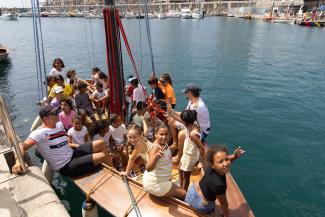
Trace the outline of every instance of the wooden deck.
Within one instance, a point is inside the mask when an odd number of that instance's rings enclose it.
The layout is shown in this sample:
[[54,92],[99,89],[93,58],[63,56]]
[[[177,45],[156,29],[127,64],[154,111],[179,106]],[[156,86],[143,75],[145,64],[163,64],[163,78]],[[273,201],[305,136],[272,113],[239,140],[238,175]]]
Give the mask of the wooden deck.
[[[104,165],[100,170],[88,175],[74,179],[75,184],[86,194],[93,189],[91,197],[97,204],[115,216],[126,216],[129,210],[131,211],[128,216],[136,216],[135,212],[131,209],[131,203],[126,186],[119,174],[119,172]],[[142,216],[158,217],[173,216],[187,217],[198,216],[205,216],[195,212],[192,208],[182,201],[174,198],[159,198],[148,194],[142,187],[141,180],[136,181],[129,179],[130,186]],[[227,174],[227,195],[231,217],[254,217],[254,215],[247,203],[240,190],[230,174]],[[173,182],[178,182],[177,170],[173,168]],[[191,178],[191,182],[200,179],[200,174],[196,173]],[[213,216],[220,216],[217,211]],[[220,205],[216,205],[218,210]]]

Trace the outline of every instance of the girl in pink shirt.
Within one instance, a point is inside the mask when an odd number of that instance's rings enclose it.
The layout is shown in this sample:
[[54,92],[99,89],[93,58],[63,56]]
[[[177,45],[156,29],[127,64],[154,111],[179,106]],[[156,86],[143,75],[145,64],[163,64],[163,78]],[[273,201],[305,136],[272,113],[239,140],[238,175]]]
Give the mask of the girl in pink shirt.
[[66,131],[70,129],[72,126],[72,119],[76,113],[73,109],[72,102],[70,99],[63,99],[61,102],[61,107],[62,111],[59,114],[59,119],[62,123]]

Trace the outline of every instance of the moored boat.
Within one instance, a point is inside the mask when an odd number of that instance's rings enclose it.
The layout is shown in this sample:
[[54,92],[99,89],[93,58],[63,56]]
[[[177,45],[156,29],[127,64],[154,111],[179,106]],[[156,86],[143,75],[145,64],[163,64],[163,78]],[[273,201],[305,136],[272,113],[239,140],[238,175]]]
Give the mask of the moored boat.
[[166,13],[166,17],[169,18],[177,18],[181,17],[181,12],[174,10],[170,10]]
[[302,21],[297,21],[297,24],[304,26],[317,27],[324,27],[325,25],[325,21],[304,21],[300,20]]
[[50,13],[46,11],[42,11],[40,15],[42,16],[40,17],[49,17],[49,15]]
[[273,19],[272,22],[277,23],[287,24],[291,24],[291,25],[295,24],[296,20],[291,18],[275,18],[277,19]]
[[[75,184],[93,199],[97,203],[103,208],[115,216],[136,216],[131,204],[126,186],[119,172],[104,164],[99,170],[86,176],[79,177],[74,179]],[[184,202],[175,198],[161,198],[151,195],[144,190],[142,183],[142,177],[140,173],[137,180],[128,179],[130,186],[140,212],[144,216],[153,216],[157,217],[174,216],[178,216],[182,217],[189,216],[206,216],[195,211],[194,209]],[[229,209],[232,217],[253,217],[254,215],[243,195],[229,172],[227,175],[227,196],[229,205]],[[203,175],[203,169],[192,172],[191,179],[192,182],[198,181]],[[175,167],[173,170],[173,179],[172,181],[177,183],[178,179],[178,171]],[[216,216],[220,216],[219,204],[216,204]],[[115,199],[118,194],[118,200]]]
[[158,13],[157,16],[158,19],[165,19],[166,18],[166,14],[164,13]]
[[0,48],[0,62],[7,59],[9,55],[9,50],[5,48],[1,47]]
[[18,18],[17,14],[13,13],[5,13],[1,15],[0,18],[0,19],[12,21],[17,21],[18,19]]
[[188,19],[192,18],[192,15],[190,9],[186,8],[182,8],[184,9],[181,9],[181,18],[184,19]]

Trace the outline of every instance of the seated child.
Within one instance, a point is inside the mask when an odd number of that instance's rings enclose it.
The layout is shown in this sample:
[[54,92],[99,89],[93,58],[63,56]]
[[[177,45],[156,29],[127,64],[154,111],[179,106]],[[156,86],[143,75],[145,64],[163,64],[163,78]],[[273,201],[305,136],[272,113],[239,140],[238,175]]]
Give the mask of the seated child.
[[97,82],[96,85],[96,89],[90,96],[91,101],[94,103],[97,109],[98,114],[101,119],[101,114],[105,113],[105,109],[108,105],[108,99],[109,97],[106,90],[103,89],[103,85],[101,82]]
[[126,157],[127,159],[127,151],[125,150],[125,146],[127,138],[127,130],[124,124],[122,124],[122,117],[116,114],[112,114],[110,121],[111,119],[110,133],[112,138],[111,139],[111,149],[115,157],[115,160],[113,160],[113,164],[114,162],[116,168],[120,170],[127,162]]
[[62,110],[59,114],[59,120],[62,122],[63,126],[67,132],[72,126],[72,120],[74,116],[77,113],[73,110],[72,101],[69,99],[64,99],[62,100],[61,101],[61,110]]
[[154,101],[160,105],[160,107],[166,111],[167,109],[165,100],[165,96],[163,92],[159,86],[158,85],[158,79],[155,77],[150,77],[148,80],[148,85],[149,83],[151,90],[152,88],[152,94]]
[[63,88],[63,94],[65,98],[69,98],[72,97],[73,93],[73,90],[71,86],[70,85],[70,84],[65,83],[64,80],[63,76],[59,75],[54,79],[56,79],[56,83],[51,90],[51,92],[49,94],[49,99],[51,99],[55,97],[54,92],[55,91],[53,91],[55,87],[60,86]]
[[109,148],[110,137],[111,135],[109,129],[109,124],[107,121],[103,120],[95,121],[91,128],[89,133],[91,140],[95,141],[96,140],[104,140],[105,145]]
[[69,129],[68,134],[68,139],[69,143],[71,143],[81,145],[89,141],[89,137],[87,128],[84,126],[82,126],[82,117],[79,115],[75,115],[73,118],[73,127]]
[[94,122],[96,121],[95,117],[93,113],[91,101],[90,101],[88,92],[87,91],[87,84],[80,82],[78,85],[78,87],[79,93],[75,95],[75,100],[76,104],[77,112],[83,116],[83,120],[85,120],[85,115],[89,116],[92,120]]
[[54,107],[60,107],[61,101],[63,97],[63,93],[64,91],[62,87],[60,86],[55,86],[57,87],[53,87],[52,90],[54,94],[55,97],[51,100],[50,105]]
[[144,102],[140,101],[136,103],[136,113],[133,117],[133,118],[132,122],[139,126],[143,129],[144,125],[143,127],[143,121],[144,117],[149,118],[150,118],[149,113],[147,111],[147,104]]
[[163,125],[157,128],[155,137],[157,138],[155,140],[152,144],[152,148],[148,151],[148,158],[146,166],[146,170],[143,176],[143,186],[147,192],[154,195],[158,197],[175,197],[179,199],[184,200],[186,193],[186,191],[172,182],[172,157],[171,152],[167,143],[170,136],[169,130],[167,126]]

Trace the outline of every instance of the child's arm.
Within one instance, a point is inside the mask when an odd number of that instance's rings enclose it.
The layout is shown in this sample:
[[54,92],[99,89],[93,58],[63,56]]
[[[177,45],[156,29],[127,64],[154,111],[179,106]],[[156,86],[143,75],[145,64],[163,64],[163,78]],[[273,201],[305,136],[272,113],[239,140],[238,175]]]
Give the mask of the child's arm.
[[232,162],[237,159],[241,157],[245,152],[243,149],[242,150],[240,146],[236,148],[234,152],[234,154],[230,155],[231,162]]
[[143,131],[144,129],[143,133],[146,138],[148,131],[148,129],[147,121],[144,115],[143,117]]
[[148,160],[146,165],[146,169],[149,173],[150,172],[155,169],[157,162],[162,156],[163,158],[163,151],[164,147],[155,147],[151,149],[148,153]]
[[89,140],[89,134],[87,133],[84,137],[85,142],[88,142]]
[[72,135],[68,135],[68,142],[69,144],[72,143]]
[[200,136],[199,136],[197,131],[195,130],[190,133],[190,138],[198,147],[199,148],[201,157],[203,157],[205,155],[205,151],[204,146],[201,141]]
[[136,145],[134,150],[133,150],[131,155],[130,155],[126,169],[126,171],[121,173],[123,175],[129,175],[131,171],[135,161],[137,157],[143,148],[144,144],[141,142],[137,144]]

